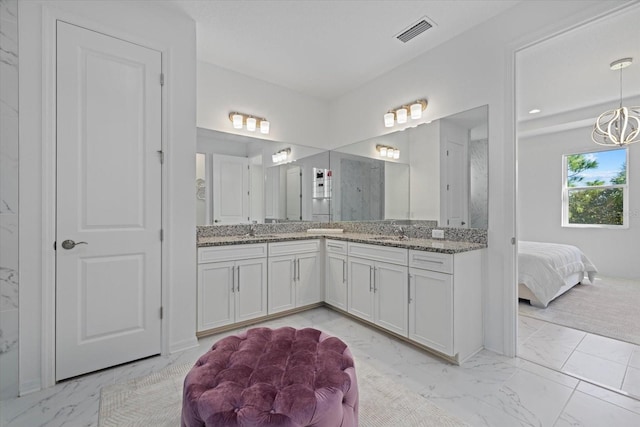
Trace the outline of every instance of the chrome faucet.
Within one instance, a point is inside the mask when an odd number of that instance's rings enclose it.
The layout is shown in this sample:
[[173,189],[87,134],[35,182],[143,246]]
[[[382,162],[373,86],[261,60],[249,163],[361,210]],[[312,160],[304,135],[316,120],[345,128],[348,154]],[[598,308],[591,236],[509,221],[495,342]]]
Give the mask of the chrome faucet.
[[396,226],[395,230],[395,234],[397,234],[399,240],[408,240],[409,238],[405,233],[405,231],[403,227],[401,226]]

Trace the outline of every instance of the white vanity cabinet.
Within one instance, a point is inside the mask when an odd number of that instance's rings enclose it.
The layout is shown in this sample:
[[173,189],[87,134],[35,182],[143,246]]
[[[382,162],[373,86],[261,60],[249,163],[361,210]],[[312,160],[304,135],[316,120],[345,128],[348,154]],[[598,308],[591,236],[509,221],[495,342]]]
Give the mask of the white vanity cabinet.
[[347,242],[327,239],[325,242],[326,266],[325,281],[325,302],[330,305],[343,310],[347,311]]
[[323,300],[323,273],[319,239],[311,239],[283,242],[269,243],[268,253],[268,313],[272,314],[320,302]]
[[407,283],[408,275],[408,249],[356,243],[348,243],[348,286],[347,311],[353,315],[376,324],[379,326],[403,336],[407,336],[408,330],[408,287]]
[[198,270],[197,331],[200,332],[239,322],[245,321],[267,315],[267,244],[250,244],[213,247],[203,247],[198,249]]
[[454,254],[446,254],[413,250],[409,250],[409,338],[417,342],[451,357],[456,357],[460,363],[481,349],[483,344],[483,328],[481,286],[482,262],[483,250],[478,250]]

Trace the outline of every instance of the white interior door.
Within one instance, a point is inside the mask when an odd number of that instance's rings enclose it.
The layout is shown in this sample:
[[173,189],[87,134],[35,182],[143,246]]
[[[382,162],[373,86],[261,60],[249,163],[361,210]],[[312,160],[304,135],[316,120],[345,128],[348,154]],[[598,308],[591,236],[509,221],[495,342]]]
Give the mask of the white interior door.
[[249,163],[247,157],[241,157],[213,154],[213,186],[213,221],[215,225],[245,223],[249,223]]
[[158,152],[161,148],[161,53],[131,43],[59,21],[57,25],[57,112],[56,311],[56,379],[60,380],[159,353],[161,349],[161,164]]
[[301,211],[302,205],[301,181],[302,179],[300,167],[293,167],[288,169],[287,168],[286,183],[286,218],[289,220],[296,220],[294,221],[302,220]]
[[467,157],[468,131],[465,129],[449,125],[442,128],[445,140],[445,170],[446,176],[442,191],[441,193],[445,196],[445,202],[441,205],[445,210],[444,220],[444,225],[452,227],[468,227],[468,203],[469,199],[468,182],[468,161]]

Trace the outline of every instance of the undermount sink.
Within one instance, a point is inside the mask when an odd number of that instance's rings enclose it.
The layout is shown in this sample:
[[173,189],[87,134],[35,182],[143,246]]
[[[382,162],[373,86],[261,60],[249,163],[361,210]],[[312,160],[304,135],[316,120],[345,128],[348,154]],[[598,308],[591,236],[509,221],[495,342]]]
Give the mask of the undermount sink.
[[272,234],[264,234],[254,235],[244,234],[246,235],[239,236],[239,237],[247,239],[255,239],[270,238],[274,238],[279,236]]

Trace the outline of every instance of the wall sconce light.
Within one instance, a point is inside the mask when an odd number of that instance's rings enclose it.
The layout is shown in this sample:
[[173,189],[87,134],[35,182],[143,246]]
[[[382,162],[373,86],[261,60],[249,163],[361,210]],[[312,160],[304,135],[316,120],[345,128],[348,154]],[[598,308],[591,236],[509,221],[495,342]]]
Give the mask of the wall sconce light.
[[377,145],[376,148],[379,153],[380,157],[384,157],[390,159],[395,159],[395,160],[399,159],[400,155],[400,150],[394,147],[379,145]]
[[279,163],[283,162],[287,160],[291,152],[291,148],[287,148],[282,150],[281,150],[273,154],[272,155],[272,162],[275,163]]
[[257,118],[251,115],[246,114],[237,112],[229,112],[229,118],[233,124],[234,129],[242,129],[245,125],[247,130],[253,132],[259,128],[262,134],[269,134],[270,128],[270,122],[265,118]]
[[422,116],[422,112],[426,109],[428,104],[425,99],[421,99],[409,104],[398,107],[391,110],[384,115],[384,121],[385,127],[392,127],[394,123],[403,124],[407,122],[409,116],[413,120],[420,119]]

